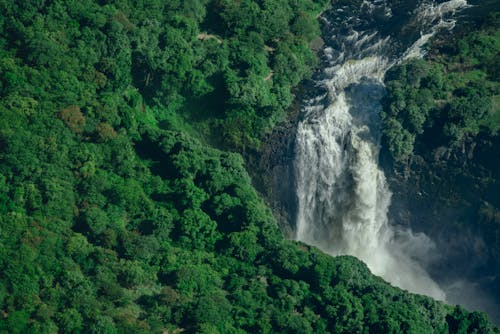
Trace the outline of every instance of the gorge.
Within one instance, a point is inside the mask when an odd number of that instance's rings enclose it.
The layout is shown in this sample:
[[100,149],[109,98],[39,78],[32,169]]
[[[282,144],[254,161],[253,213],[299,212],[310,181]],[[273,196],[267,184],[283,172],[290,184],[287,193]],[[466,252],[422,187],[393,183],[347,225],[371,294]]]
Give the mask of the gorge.
[[[452,303],[460,303],[469,308],[481,307],[494,318],[498,318],[496,302],[489,301],[482,305],[470,302],[472,296],[464,297],[457,289],[471,290],[473,285],[457,278],[453,285],[439,286],[439,277],[432,277],[427,271],[437,260],[435,240],[422,232],[412,232],[411,227],[388,222],[388,212],[391,201],[391,192],[383,172],[379,166],[381,100],[385,93],[384,75],[389,68],[407,59],[423,56],[425,43],[441,29],[452,30],[461,11],[469,6],[466,1],[454,0],[438,3],[426,1],[391,4],[387,1],[337,2],[337,6],[323,15],[325,46],[323,50],[323,70],[315,77],[315,89],[317,93],[303,101],[302,116],[297,128],[294,163],[297,207],[294,239],[316,246],[330,255],[353,255],[364,261],[373,273],[402,288]],[[483,294],[478,288],[473,294]]]

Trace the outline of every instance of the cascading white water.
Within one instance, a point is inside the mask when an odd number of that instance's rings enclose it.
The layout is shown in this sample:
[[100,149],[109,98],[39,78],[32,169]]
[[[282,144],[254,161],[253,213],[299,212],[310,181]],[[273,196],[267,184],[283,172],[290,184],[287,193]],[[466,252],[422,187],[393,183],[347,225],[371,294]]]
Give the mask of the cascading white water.
[[[382,37],[372,24],[369,29],[363,31],[363,19],[379,12],[388,21],[393,14],[389,5],[379,0],[368,1],[364,0],[357,16],[347,18],[334,15],[332,20],[325,19],[332,32],[331,46],[324,47],[326,67],[318,84],[326,89],[327,93],[305,102],[304,117],[297,129],[295,169],[298,201],[296,228],[296,239],[315,246],[332,255],[353,255],[364,261],[373,273],[381,276],[390,282],[410,291],[428,295],[441,300],[445,300],[445,294],[421,266],[420,261],[432,247],[430,239],[421,234],[416,235],[402,229],[397,230],[388,224],[387,214],[391,196],[383,172],[378,168],[380,100],[384,95],[383,76],[390,67],[403,59],[422,55],[421,47],[440,27],[452,28],[454,22],[447,16],[468,4],[463,0],[452,0],[437,5],[432,2],[424,2],[417,8],[408,25],[417,25],[421,35],[403,47],[397,47],[396,38],[389,36]],[[337,13],[353,12],[348,3],[345,7],[337,9]]]

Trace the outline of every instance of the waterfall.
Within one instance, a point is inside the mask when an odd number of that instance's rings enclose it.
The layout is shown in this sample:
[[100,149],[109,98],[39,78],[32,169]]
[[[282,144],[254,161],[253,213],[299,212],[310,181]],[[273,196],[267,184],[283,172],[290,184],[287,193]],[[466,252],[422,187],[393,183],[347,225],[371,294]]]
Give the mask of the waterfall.
[[[387,216],[391,195],[384,174],[378,166],[380,134],[380,101],[385,92],[383,81],[384,74],[390,67],[404,59],[423,55],[422,46],[440,29],[454,27],[453,14],[468,4],[463,0],[453,0],[438,4],[428,1],[420,3],[399,30],[385,35],[381,33],[379,28],[391,23],[394,18],[392,7],[381,0],[339,1],[336,8],[323,16],[326,29],[331,35],[323,51],[324,69],[317,80],[318,90],[324,93],[303,102],[303,116],[297,130],[295,168],[298,204],[295,231],[296,239],[315,246],[332,255],[353,255],[365,262],[373,273],[400,287],[416,293],[425,294],[440,300],[445,300],[445,294],[424,269],[423,262],[433,249],[432,242],[427,236],[389,225]],[[351,17],[345,13],[354,13]]]

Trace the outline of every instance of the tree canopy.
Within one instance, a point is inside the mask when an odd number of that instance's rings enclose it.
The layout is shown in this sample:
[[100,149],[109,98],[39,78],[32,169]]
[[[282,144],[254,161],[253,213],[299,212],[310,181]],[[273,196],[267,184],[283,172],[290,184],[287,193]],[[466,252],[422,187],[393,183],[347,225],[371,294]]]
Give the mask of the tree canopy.
[[230,151],[257,149],[261,136],[280,118],[292,99],[291,88],[312,72],[316,59],[307,44],[318,34],[318,24],[314,18],[327,1],[254,1],[150,1],[112,0],[56,1],[0,1],[0,235],[0,333],[300,333],[412,333],[497,332],[482,313],[470,313],[393,287],[371,274],[363,263],[351,257],[332,258],[302,244],[284,240],[269,209],[253,189],[241,155]]

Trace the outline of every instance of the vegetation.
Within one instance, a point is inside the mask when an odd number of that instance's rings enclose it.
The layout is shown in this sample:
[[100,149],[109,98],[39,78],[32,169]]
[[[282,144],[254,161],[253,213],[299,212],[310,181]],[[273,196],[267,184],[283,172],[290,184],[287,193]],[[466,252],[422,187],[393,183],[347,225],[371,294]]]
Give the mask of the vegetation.
[[386,80],[388,93],[384,101],[383,124],[384,141],[394,161],[406,161],[415,153],[429,152],[440,146],[449,147],[459,147],[482,132],[494,136],[500,128],[500,108],[498,102],[500,91],[498,56],[500,52],[500,25],[499,12],[494,12],[480,29],[471,31],[460,38],[440,46],[434,46],[439,51],[432,53],[428,60],[415,59],[393,68],[387,73]]
[[240,155],[208,147],[207,141],[242,151],[257,148],[260,136],[276,122],[292,99],[291,88],[309,73],[315,60],[307,45],[319,32],[314,16],[326,1],[130,1],[86,1],[0,1],[0,311],[0,333],[243,333],[247,332],[278,333],[450,333],[497,332],[482,313],[472,313],[396,289],[369,273],[365,265],[351,257],[332,258],[306,246],[283,239],[270,212],[253,189]]
[[464,235],[473,235],[476,240],[484,240],[484,245],[474,250],[470,241],[460,241],[463,248],[457,251],[454,267],[457,273],[462,273],[466,267],[472,269],[466,274],[471,281],[478,281],[484,277],[495,277],[491,283],[481,283],[481,288],[497,302],[500,297],[499,285],[500,251],[500,199],[498,195],[500,187],[499,151],[500,147],[500,82],[499,78],[500,30],[500,16],[497,3],[491,2],[491,6],[497,9],[484,14],[488,7],[476,6],[476,17],[455,29],[453,35],[440,36],[432,42],[425,59],[412,60],[395,67],[387,75],[386,80],[388,92],[384,101],[383,122],[383,156],[392,174],[390,178],[400,192],[395,197],[403,202],[409,200],[405,205],[414,222],[445,244]]

